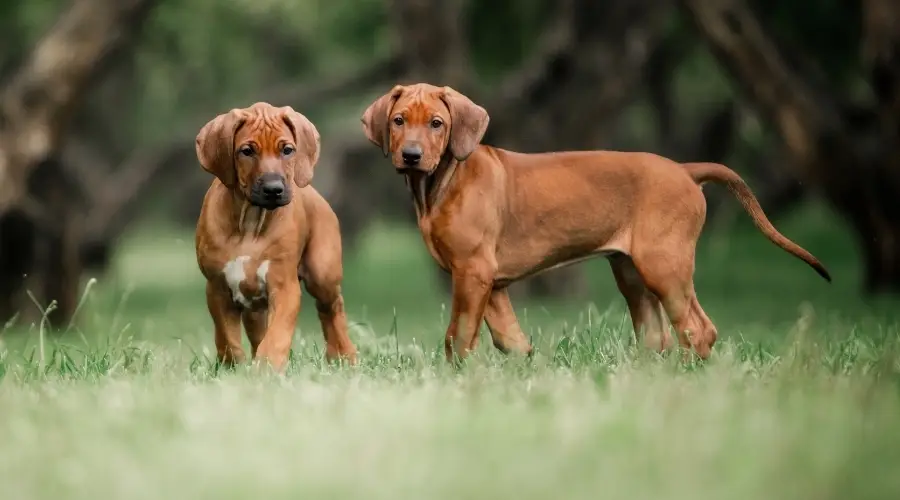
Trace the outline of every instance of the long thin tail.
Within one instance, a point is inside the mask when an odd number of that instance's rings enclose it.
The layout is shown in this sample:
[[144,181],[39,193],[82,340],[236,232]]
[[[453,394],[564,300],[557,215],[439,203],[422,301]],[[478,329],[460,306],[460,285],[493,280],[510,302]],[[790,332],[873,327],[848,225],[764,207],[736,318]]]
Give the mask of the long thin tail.
[[780,233],[769,221],[757,199],[742,178],[735,172],[724,165],[712,163],[687,163],[683,165],[693,180],[699,184],[710,181],[722,184],[735,196],[752,219],[757,228],[773,243],[810,265],[814,270],[828,282],[832,281],[830,274],[817,258],[809,252]]

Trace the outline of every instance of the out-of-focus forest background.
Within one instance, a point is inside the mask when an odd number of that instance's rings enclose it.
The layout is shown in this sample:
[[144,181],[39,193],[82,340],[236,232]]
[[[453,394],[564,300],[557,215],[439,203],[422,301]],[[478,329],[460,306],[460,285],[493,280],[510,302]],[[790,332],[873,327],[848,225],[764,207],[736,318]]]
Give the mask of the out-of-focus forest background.
[[[130,298],[130,312],[146,321],[188,310],[205,329],[202,280],[194,264],[193,229],[203,195],[212,178],[197,166],[193,141],[199,128],[216,114],[261,100],[293,107],[308,116],[321,131],[323,148],[314,183],[340,216],[344,240],[348,310],[357,317],[427,309],[436,326],[448,283],[430,262],[415,231],[412,208],[404,184],[364,136],[358,119],[369,102],[396,84],[420,81],[452,86],[485,107],[492,117],[485,143],[522,151],[604,148],[653,151],[679,160],[725,162],[744,176],[777,226],[832,267],[837,281],[831,287],[757,234],[735,201],[720,188],[706,189],[710,214],[698,258],[698,292],[713,317],[737,324],[791,320],[804,300],[821,310],[869,310],[900,289],[900,2],[893,0],[822,0],[813,3],[770,0],[351,0],[5,0],[0,7],[0,318],[26,324],[41,315],[35,304],[57,303],[50,319],[64,326],[75,312],[88,278],[98,278],[98,312]],[[515,286],[523,304],[594,304],[601,310],[618,297],[602,260],[554,271]]]

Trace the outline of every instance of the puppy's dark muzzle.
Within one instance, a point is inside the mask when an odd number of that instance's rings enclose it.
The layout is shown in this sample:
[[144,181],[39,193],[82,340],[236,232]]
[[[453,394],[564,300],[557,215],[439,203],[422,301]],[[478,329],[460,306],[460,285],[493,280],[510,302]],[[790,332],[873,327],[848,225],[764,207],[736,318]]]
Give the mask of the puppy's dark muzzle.
[[415,167],[419,165],[423,155],[423,151],[420,145],[414,144],[404,146],[401,151],[402,162],[405,167]]
[[291,200],[291,195],[290,186],[282,175],[275,173],[266,173],[259,176],[251,189],[250,198],[250,203],[256,206],[267,209],[274,209],[288,204]]
[[402,161],[401,165],[395,165],[397,172],[403,174],[407,174],[413,172],[430,173],[434,170],[423,164],[422,161],[424,153],[421,147],[417,144],[410,144],[403,146],[400,152]]

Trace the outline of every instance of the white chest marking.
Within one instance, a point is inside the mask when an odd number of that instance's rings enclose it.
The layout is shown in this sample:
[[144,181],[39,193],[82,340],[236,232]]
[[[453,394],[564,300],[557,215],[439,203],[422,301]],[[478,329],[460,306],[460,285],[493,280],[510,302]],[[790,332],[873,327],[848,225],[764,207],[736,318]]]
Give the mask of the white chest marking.
[[237,303],[245,307],[250,307],[253,300],[264,299],[267,295],[266,279],[270,263],[268,259],[259,264],[256,274],[258,282],[258,296],[249,298],[245,296],[240,287],[247,277],[245,270],[245,264],[250,260],[250,256],[243,255],[227,262],[223,268],[223,273],[227,284],[231,291],[233,300]]

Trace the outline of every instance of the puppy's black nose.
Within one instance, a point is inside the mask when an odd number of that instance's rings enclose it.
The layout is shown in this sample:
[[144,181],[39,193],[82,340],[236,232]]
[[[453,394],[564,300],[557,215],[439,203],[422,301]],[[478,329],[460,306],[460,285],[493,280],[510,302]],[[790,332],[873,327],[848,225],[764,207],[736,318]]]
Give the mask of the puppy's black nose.
[[420,161],[423,154],[422,148],[418,145],[410,145],[404,147],[401,151],[402,158],[404,164],[408,166],[412,166],[417,165]]
[[276,198],[282,195],[285,189],[284,179],[274,178],[262,180],[261,189],[263,194],[268,198]]

